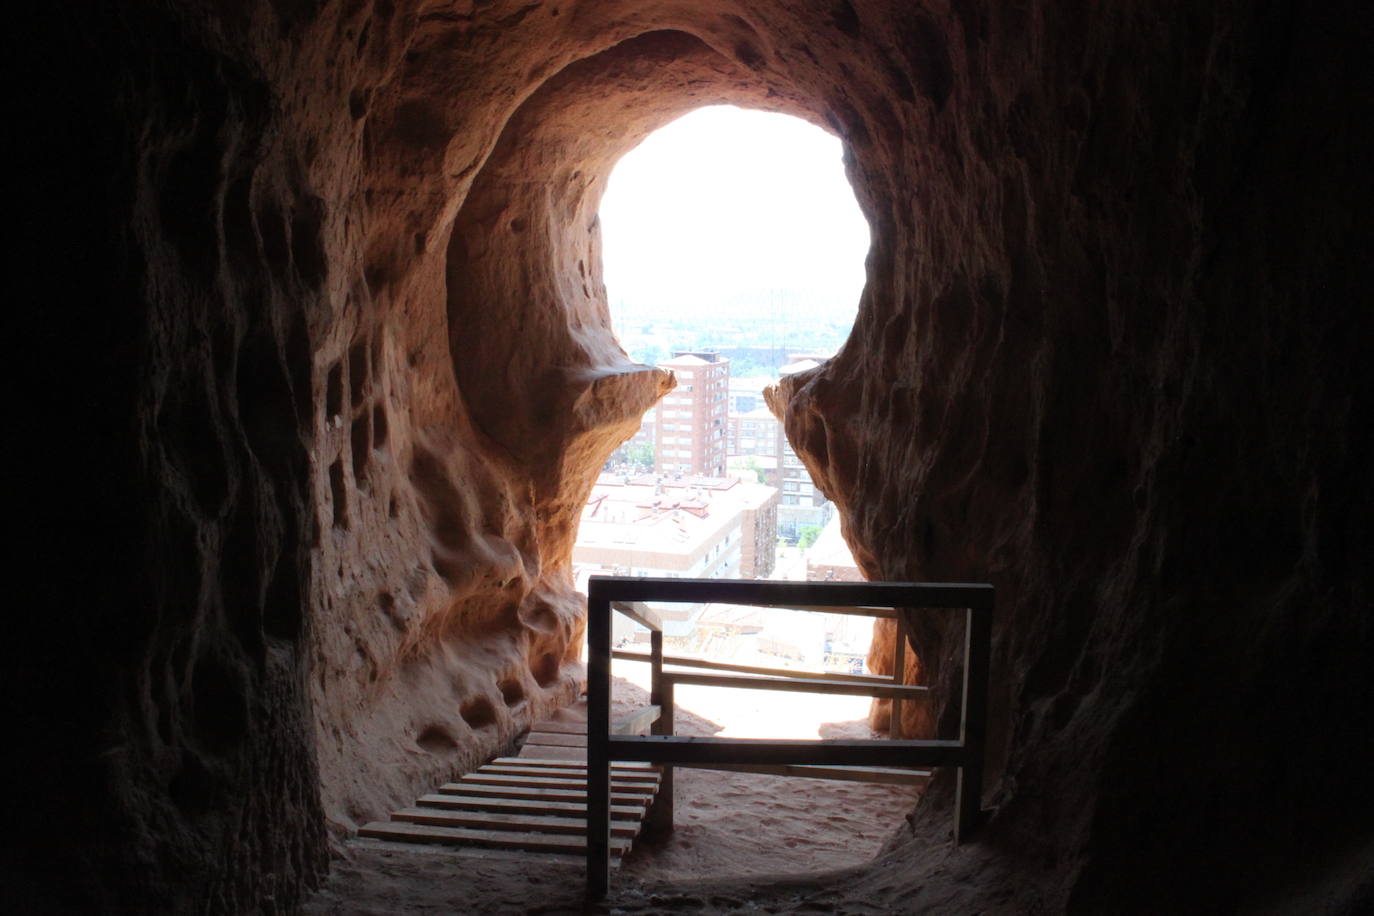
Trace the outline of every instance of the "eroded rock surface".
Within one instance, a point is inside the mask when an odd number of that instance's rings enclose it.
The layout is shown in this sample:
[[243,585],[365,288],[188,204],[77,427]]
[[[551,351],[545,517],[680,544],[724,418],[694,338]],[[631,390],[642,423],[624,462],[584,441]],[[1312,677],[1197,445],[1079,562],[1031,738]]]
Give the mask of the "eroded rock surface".
[[[6,668],[33,855],[14,863],[13,897],[43,909],[289,911],[326,866],[328,842],[499,747],[577,687],[581,610],[567,572],[577,510],[600,462],[671,382],[629,362],[613,341],[600,276],[596,202],[614,160],[655,127],[698,105],[731,102],[799,115],[838,133],[874,240],[854,336],[829,364],[787,380],[771,401],[818,482],[842,508],[855,557],[873,578],[991,580],[999,586],[988,802],[998,808],[979,844],[949,848],[949,786],[938,780],[891,853],[855,886],[898,909],[1202,910],[1301,889],[1362,825],[1369,702],[1369,302],[1367,14],[1355,4],[897,4],[872,0],[721,2],[363,2],[125,5],[26,12],[10,31],[23,89],[18,200],[30,212],[17,254],[42,288],[21,311],[31,468],[21,485],[42,497],[26,538],[39,609]],[[957,627],[933,616],[913,636],[935,702],[906,723],[915,732],[948,731],[956,719]]]

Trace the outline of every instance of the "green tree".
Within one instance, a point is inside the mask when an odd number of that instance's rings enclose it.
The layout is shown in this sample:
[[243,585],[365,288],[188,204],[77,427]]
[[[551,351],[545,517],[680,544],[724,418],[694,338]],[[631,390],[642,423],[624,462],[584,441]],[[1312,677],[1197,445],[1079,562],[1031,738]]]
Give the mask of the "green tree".
[[813,545],[820,535],[822,530],[819,526],[811,525],[804,525],[799,527],[799,539],[798,544],[800,548],[804,550],[809,548]]

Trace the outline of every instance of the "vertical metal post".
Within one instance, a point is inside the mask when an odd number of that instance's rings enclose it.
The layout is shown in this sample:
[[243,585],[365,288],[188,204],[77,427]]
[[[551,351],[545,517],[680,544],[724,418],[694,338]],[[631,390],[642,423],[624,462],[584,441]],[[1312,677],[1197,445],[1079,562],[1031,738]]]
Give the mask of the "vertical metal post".
[[971,838],[981,819],[981,800],[986,743],[987,707],[990,656],[992,601],[989,597],[987,607],[966,609],[966,635],[960,740],[963,747],[964,761],[958,772],[956,792],[956,816],[955,841],[960,844]]
[[610,715],[611,610],[609,601],[603,594],[595,577],[588,584],[588,618],[587,623],[588,659],[587,781],[586,894],[589,899],[602,899],[608,891],[610,863],[610,767],[608,743]]
[[[896,632],[894,646],[894,657],[892,679],[894,684],[900,686],[904,684],[904,673],[906,665],[906,636],[905,609],[898,609],[894,621]],[[902,700],[894,695],[890,702],[889,737],[896,740],[901,737],[901,708]]]

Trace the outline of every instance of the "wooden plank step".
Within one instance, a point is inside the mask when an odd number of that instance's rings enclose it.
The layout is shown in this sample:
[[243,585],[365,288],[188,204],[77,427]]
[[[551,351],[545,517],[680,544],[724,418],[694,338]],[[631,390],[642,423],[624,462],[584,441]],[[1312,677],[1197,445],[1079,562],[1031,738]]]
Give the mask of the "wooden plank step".
[[587,728],[585,721],[569,721],[547,720],[536,724],[531,729],[532,733],[586,734]]
[[[439,793],[464,796],[481,796],[547,800],[585,803],[587,796],[584,783],[578,789],[559,789],[519,786],[498,786],[492,785],[447,783],[438,788]],[[652,799],[651,795],[640,793],[621,793],[613,791],[611,797],[612,804],[647,806]]]
[[[457,783],[464,786],[475,784],[571,790],[586,788],[586,777],[572,778],[565,778],[487,773],[480,771],[463,775]],[[640,793],[653,794],[657,785],[639,782],[628,782],[612,777],[612,791],[618,791],[622,793]]]
[[[359,830],[359,836],[396,842],[415,842],[451,845],[472,845],[494,848],[585,855],[586,840],[584,835],[558,835],[508,831],[497,831],[435,826],[393,821],[368,823]],[[610,840],[612,854],[617,857],[627,851],[633,843],[630,839],[612,836]]]
[[528,754],[532,757],[539,757],[565,759],[576,761],[587,762],[587,747],[549,747],[545,744],[526,744],[518,752],[522,754]]
[[[553,778],[567,778],[586,780],[586,768],[554,767],[533,767],[514,764],[493,763],[480,767],[479,773],[534,776],[545,776]],[[657,783],[661,777],[656,772],[639,770],[633,771],[613,769],[612,774],[614,781],[627,782],[646,782]]]
[[[558,758],[520,757],[502,757],[494,759],[491,763],[515,765],[519,766],[564,767],[580,768],[585,771],[586,760],[573,760]],[[613,771],[658,771],[657,765],[641,761],[613,761],[611,765]]]
[[586,733],[558,733],[532,732],[527,738],[525,743],[544,746],[585,747],[587,742]]
[[524,745],[521,750],[521,754],[529,754],[534,757],[543,758],[557,758],[585,763],[586,759],[586,747],[555,747],[539,745]]
[[[507,811],[513,813],[557,812],[577,816],[586,816],[586,803],[575,802],[436,794],[420,796],[416,806],[458,810]],[[644,816],[645,808],[641,805],[611,805],[611,817],[638,818]]]
[[[538,833],[586,835],[586,818],[488,812],[461,812],[413,807],[400,810],[392,814],[393,821],[439,826],[488,830],[523,831]],[[611,821],[611,836],[634,837],[639,833],[640,821],[620,819]]]

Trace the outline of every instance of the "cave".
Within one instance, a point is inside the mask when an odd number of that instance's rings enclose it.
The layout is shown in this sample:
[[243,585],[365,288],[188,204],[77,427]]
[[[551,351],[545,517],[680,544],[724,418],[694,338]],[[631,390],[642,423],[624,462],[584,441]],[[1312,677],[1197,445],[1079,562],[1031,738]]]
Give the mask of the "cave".
[[[229,4],[134,1],[95,8],[32,5],[13,11],[6,44],[12,87],[11,167],[14,382],[19,603],[10,609],[4,665],[13,842],[0,892],[12,912],[296,912],[356,826],[505,747],[533,720],[576,696],[585,611],[567,573],[578,512],[601,464],[673,382],[666,372],[631,363],[613,339],[601,278],[596,203],[616,159],[655,128],[692,109],[718,103],[791,114],[836,133],[873,238],[855,330],[834,359],[781,383],[769,400],[818,485],[838,504],[853,553],[870,579],[992,582],[997,588],[984,827],[971,843],[950,842],[951,783],[938,777],[880,860],[813,890],[812,909],[839,908],[848,893],[885,912],[1350,912],[1374,900],[1371,779],[1371,445],[1370,11],[1357,3],[1120,3],[651,0],[282,0]],[[958,676],[953,625],[935,615],[911,635],[934,700],[903,722],[914,735],[948,728]],[[779,901],[786,891],[762,884],[751,899]]]

